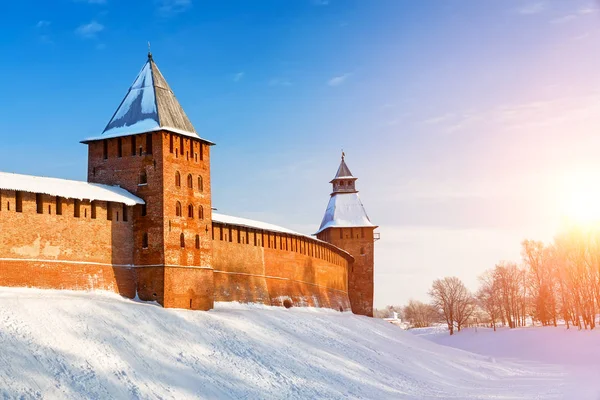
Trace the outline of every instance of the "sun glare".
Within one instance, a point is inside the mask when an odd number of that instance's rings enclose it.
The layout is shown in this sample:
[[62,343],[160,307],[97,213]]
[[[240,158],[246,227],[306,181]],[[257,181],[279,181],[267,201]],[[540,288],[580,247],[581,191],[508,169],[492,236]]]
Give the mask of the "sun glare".
[[573,172],[565,176],[564,183],[562,190],[562,213],[564,218],[571,224],[584,225],[595,225],[600,224],[600,169],[585,168]]

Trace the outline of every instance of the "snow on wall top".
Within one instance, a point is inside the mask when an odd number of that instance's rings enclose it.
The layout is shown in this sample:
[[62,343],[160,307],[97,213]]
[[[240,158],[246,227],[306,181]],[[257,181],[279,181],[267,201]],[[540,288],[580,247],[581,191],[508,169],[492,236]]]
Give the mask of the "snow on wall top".
[[38,193],[69,198],[84,200],[92,200],[107,201],[121,203],[131,206],[138,204],[144,204],[144,201],[121,187],[86,182],[53,178],[16,174],[12,173],[0,172],[0,189],[20,191],[32,193]]
[[377,227],[370,220],[362,203],[358,194],[355,192],[353,193],[334,193],[331,197],[320,227],[317,234],[328,228],[363,227]]
[[103,132],[101,136],[85,139],[84,143],[92,141],[163,130],[175,132],[186,136],[203,140],[198,134],[160,71],[154,62],[151,54],[149,54],[148,60],[134,81],[120,105]]
[[[212,221],[225,224],[236,225],[256,229],[277,232],[300,236],[335,247],[329,243],[322,241],[311,236],[296,232],[292,230],[272,224],[259,221],[216,213],[212,213]],[[340,251],[352,257],[349,253],[336,247]]]

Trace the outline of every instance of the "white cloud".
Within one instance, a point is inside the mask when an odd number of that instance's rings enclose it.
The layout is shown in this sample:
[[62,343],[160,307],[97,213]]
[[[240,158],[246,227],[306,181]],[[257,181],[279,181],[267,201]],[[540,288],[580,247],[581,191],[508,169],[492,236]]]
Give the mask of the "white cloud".
[[44,20],[40,20],[36,25],[36,27],[40,29],[43,28],[48,27],[51,23],[50,21]]
[[596,8],[592,6],[587,6],[578,10],[578,14],[586,15],[588,14],[592,14],[598,12],[598,8]]
[[244,78],[245,74],[243,71],[241,72],[237,72],[239,73],[234,74],[233,78],[234,82],[238,82],[242,80]]
[[286,78],[274,78],[269,81],[269,86],[290,86],[293,84]]
[[331,78],[328,82],[327,84],[330,86],[338,86],[343,84],[351,75],[350,73],[345,73],[345,74]]
[[94,38],[98,35],[97,34],[101,32],[106,28],[101,24],[95,21],[91,21],[90,23],[79,26],[76,30],[75,33],[83,38],[89,39]]
[[577,18],[576,17],[576,16],[572,14],[570,14],[565,16],[556,18],[551,20],[550,23],[557,24],[561,24],[569,22]]
[[537,14],[543,12],[546,8],[544,3],[542,2],[538,2],[536,3],[532,3],[524,6],[518,9],[517,10],[518,13],[524,15],[528,15]]
[[154,0],[157,5],[157,9],[158,13],[164,16],[172,16],[186,11],[192,7],[192,0]]

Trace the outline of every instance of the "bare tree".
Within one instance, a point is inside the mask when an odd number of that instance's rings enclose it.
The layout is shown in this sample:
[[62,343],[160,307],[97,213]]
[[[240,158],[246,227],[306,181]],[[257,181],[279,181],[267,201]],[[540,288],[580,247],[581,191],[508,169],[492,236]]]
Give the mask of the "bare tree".
[[498,283],[494,277],[494,270],[488,270],[479,277],[480,286],[476,294],[477,301],[482,310],[486,313],[492,326],[494,331],[496,331],[496,324],[499,319],[501,319],[502,310],[501,303],[501,294]]
[[432,303],[436,309],[440,312],[448,327],[450,334],[453,336],[455,325],[459,332],[474,312],[474,302],[471,294],[460,279],[456,277],[447,277],[442,279],[438,279],[434,281],[428,295],[432,296]]
[[416,328],[429,327],[435,322],[439,320],[439,315],[436,309],[432,305],[411,299],[408,304],[403,309],[403,315],[405,320],[409,323],[412,328]]

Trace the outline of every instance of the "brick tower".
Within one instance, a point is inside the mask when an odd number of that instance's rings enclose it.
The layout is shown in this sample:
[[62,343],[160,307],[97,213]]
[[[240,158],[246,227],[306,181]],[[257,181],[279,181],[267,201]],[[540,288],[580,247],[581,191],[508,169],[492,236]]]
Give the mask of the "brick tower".
[[165,307],[207,310],[213,307],[213,285],[211,224],[210,147],[212,143],[199,136],[149,53],[147,61],[102,134],[98,137],[87,139],[81,142],[88,145],[88,182],[121,186],[145,201],[145,205],[136,206],[132,215],[126,215],[124,210],[112,210],[113,219],[131,219],[133,226],[134,260],[137,282],[137,294],[141,300],[156,300]]
[[378,238],[374,231],[377,227],[368,218],[355,186],[357,179],[353,176],[345,162],[345,156],[342,152],[342,159],[335,177],[332,181],[333,189],[321,226],[316,234],[319,239],[330,243],[350,253],[355,259],[348,272],[348,287],[349,297],[353,313],[373,317],[374,271],[374,243]]

